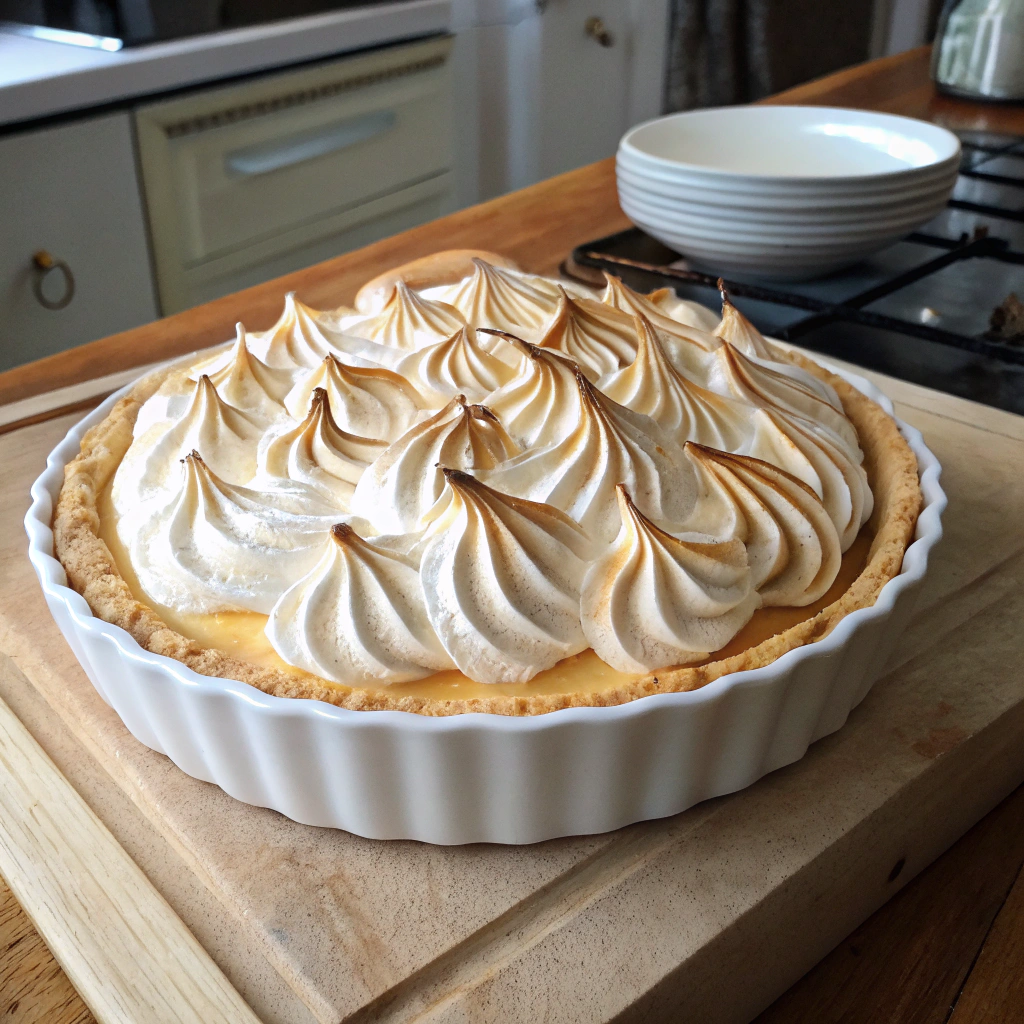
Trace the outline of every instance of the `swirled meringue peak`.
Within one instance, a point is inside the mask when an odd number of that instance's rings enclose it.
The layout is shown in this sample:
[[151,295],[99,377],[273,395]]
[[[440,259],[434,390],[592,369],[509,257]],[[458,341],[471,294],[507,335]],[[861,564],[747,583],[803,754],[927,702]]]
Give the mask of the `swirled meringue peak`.
[[342,318],[340,323],[345,332],[357,335],[387,347],[413,351],[449,338],[465,324],[464,318],[458,309],[444,302],[428,299],[409,288],[404,281],[398,280],[389,298],[379,312],[367,316],[358,314]]
[[337,317],[311,308],[297,299],[293,292],[285,296],[284,310],[277,322],[268,330],[248,333],[247,340],[250,352],[268,366],[294,372],[314,368],[331,354],[352,365],[371,366],[388,362],[385,348],[365,339],[346,334],[339,325]]
[[542,278],[494,266],[478,258],[473,258],[474,272],[458,283],[425,290],[424,296],[444,301],[457,308],[470,326],[492,328],[530,337],[534,336],[556,311],[560,297],[557,285]]
[[332,418],[326,390],[316,387],[312,394],[309,412],[301,423],[290,422],[264,435],[259,445],[257,459],[258,466],[257,485],[282,486],[297,485],[311,488],[343,510],[348,511],[355,486],[365,470],[388,446],[386,441],[356,436],[342,430]]
[[722,318],[714,333],[721,339],[729,343],[745,355],[767,360],[776,360],[777,356],[769,347],[767,342],[761,333],[734,305],[729,298],[721,278],[719,284],[722,296]]
[[621,483],[616,489],[620,528],[611,547],[589,567],[581,588],[582,625],[589,644],[603,661],[622,672],[644,672],[703,660],[735,636],[760,605],[760,597],[753,588],[744,545],[739,541],[710,542],[680,539],[661,530],[638,510]]
[[630,314],[647,316],[656,326],[663,321],[665,329],[670,330],[683,326],[697,329],[701,340],[711,351],[715,346],[714,341],[705,339],[704,335],[713,333],[720,319],[708,308],[696,302],[680,299],[670,288],[662,288],[645,295],[631,288],[618,277],[604,271],[606,285],[601,297],[602,302]]
[[623,481],[637,496],[637,500],[659,520],[676,523],[690,515],[695,497],[695,479],[681,448],[668,438],[652,419],[633,412],[601,394],[577,368],[576,373],[578,419],[569,433],[554,443],[530,449],[488,471],[478,474],[483,481],[503,492],[552,505],[565,512],[596,540],[611,541],[620,527],[614,486]]
[[424,404],[416,389],[401,376],[382,367],[370,368],[347,366],[333,356],[327,356],[318,366],[299,380],[285,398],[285,406],[294,418],[302,419],[310,405],[313,391],[317,388],[325,389],[334,419],[342,429],[358,436],[393,440],[400,436],[420,417]]
[[688,443],[685,451],[696,469],[699,485],[699,499],[685,528],[723,540],[739,540],[745,545],[754,588],[759,590],[764,606],[806,606],[824,595],[837,577],[842,557],[839,535],[823,505],[811,489],[795,477],[761,460]]
[[178,490],[148,517],[122,516],[117,527],[143,589],[154,600],[182,612],[201,613],[243,609],[268,614],[281,593],[307,572],[318,559],[324,535],[339,518],[338,510],[303,493],[280,491],[268,493],[228,484],[212,472],[196,451],[182,459],[183,473]]
[[467,405],[464,396],[459,395],[432,417],[414,426],[385,450],[360,479],[352,500],[353,511],[373,521],[379,532],[398,534],[410,533],[422,527],[422,519],[441,495],[446,483],[439,465],[461,470],[487,470],[517,454],[519,449],[490,410],[478,405]]
[[115,475],[112,488],[113,503],[119,515],[133,514],[140,505],[163,495],[177,486],[179,460],[192,450],[201,447],[207,452],[210,463],[224,479],[234,484],[246,484],[255,475],[257,446],[262,430],[258,424],[220,398],[210,378],[203,374],[194,386],[188,406],[177,420],[156,423],[132,442]]
[[[579,390],[576,382],[577,366],[572,360],[558,352],[540,348],[504,332],[497,332],[524,357],[516,376],[486,399],[486,404],[498,417],[519,446],[524,449],[553,443],[567,436],[579,421]],[[481,333],[496,333],[484,329]]]
[[784,469],[809,486],[820,499],[840,537],[842,552],[848,549],[871,514],[874,500],[860,457],[852,457],[847,447],[836,440],[832,434],[801,418],[772,410],[758,412],[759,426],[749,454]]
[[600,379],[597,386],[605,395],[634,412],[650,416],[680,445],[689,440],[728,451],[739,451],[748,443],[753,433],[753,406],[702,388],[676,369],[669,359],[650,321],[641,314],[634,319],[638,345],[636,358],[630,365]]
[[454,666],[428,619],[419,573],[400,556],[363,539],[349,525],[339,524],[332,529],[318,563],[279,598],[271,611],[265,632],[276,651],[290,664],[339,683],[354,685],[411,681]]
[[[290,370],[268,366],[249,351],[245,327],[239,322],[236,326],[236,342],[218,367],[207,369],[206,373],[222,399],[235,408],[243,411],[258,424],[269,426],[287,416],[282,400],[294,384]],[[191,379],[198,380],[200,374],[194,373]]]
[[559,289],[559,303],[554,316],[537,342],[539,347],[556,350],[574,360],[591,380],[595,380],[632,362],[635,358],[637,343],[633,318],[627,314],[591,299],[571,299],[563,289]]
[[446,487],[431,513],[426,533],[420,572],[430,622],[455,664],[467,677],[483,683],[525,682],[539,672],[588,647],[580,622],[579,589],[588,560],[592,557],[592,544],[579,526],[555,508],[501,494],[467,474],[445,468]]
[[427,404],[435,408],[445,404],[457,394],[464,394],[469,401],[478,403],[516,375],[516,368],[480,344],[475,329],[463,326],[447,339],[408,355],[397,365],[396,371],[414,385]]

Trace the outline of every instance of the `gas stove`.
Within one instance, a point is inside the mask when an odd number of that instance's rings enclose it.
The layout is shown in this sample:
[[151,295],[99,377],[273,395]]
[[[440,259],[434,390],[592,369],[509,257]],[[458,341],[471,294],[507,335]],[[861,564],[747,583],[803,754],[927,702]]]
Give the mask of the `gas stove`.
[[[821,280],[771,286],[736,277],[725,281],[732,300],[763,332],[818,352],[935,389],[1024,415],[1024,137],[959,132],[963,148],[959,181],[947,208],[924,228],[859,264]],[[562,269],[570,276],[595,283],[601,269],[615,274],[640,291],[670,286],[682,297],[715,306],[718,278],[689,268],[686,260],[636,228],[578,247]]]

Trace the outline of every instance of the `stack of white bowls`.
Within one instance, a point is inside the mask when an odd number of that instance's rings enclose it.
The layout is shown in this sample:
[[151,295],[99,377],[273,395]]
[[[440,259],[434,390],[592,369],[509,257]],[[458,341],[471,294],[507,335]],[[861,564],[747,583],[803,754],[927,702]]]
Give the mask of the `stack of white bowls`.
[[719,273],[774,280],[808,280],[850,265],[917,229],[942,210],[956,182],[961,148],[957,136],[933,124],[899,116],[852,110],[816,107],[752,106],[700,110],[667,116],[634,127],[622,138],[617,155],[617,180],[621,208],[635,224],[699,266]]

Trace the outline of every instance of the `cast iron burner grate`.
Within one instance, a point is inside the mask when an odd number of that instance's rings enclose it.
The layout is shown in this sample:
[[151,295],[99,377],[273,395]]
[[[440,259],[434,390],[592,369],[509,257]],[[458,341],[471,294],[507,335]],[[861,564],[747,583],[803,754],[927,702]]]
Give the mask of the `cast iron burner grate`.
[[[900,378],[1024,415],[1024,333],[1019,300],[1024,300],[1024,137],[960,132],[963,149],[960,176],[947,209],[924,228],[856,266],[818,281],[771,285],[736,277],[725,279],[730,296],[764,333]],[[596,284],[603,269],[615,274],[640,291],[670,286],[682,297],[714,305],[718,276],[690,268],[682,256],[635,228],[577,247],[562,269],[568,276]]]

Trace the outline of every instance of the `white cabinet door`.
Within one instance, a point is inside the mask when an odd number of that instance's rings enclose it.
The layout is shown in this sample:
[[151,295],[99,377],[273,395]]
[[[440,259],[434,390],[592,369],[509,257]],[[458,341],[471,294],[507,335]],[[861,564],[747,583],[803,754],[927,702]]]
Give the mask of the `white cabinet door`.
[[[130,115],[115,113],[68,124],[0,136],[0,371],[146,322],[157,317],[146,234],[136,174]],[[66,263],[74,279],[74,296],[63,310],[44,309],[33,292],[36,271],[32,255],[42,249]],[[51,271],[43,283],[43,298],[60,301],[66,284],[60,271]]]

